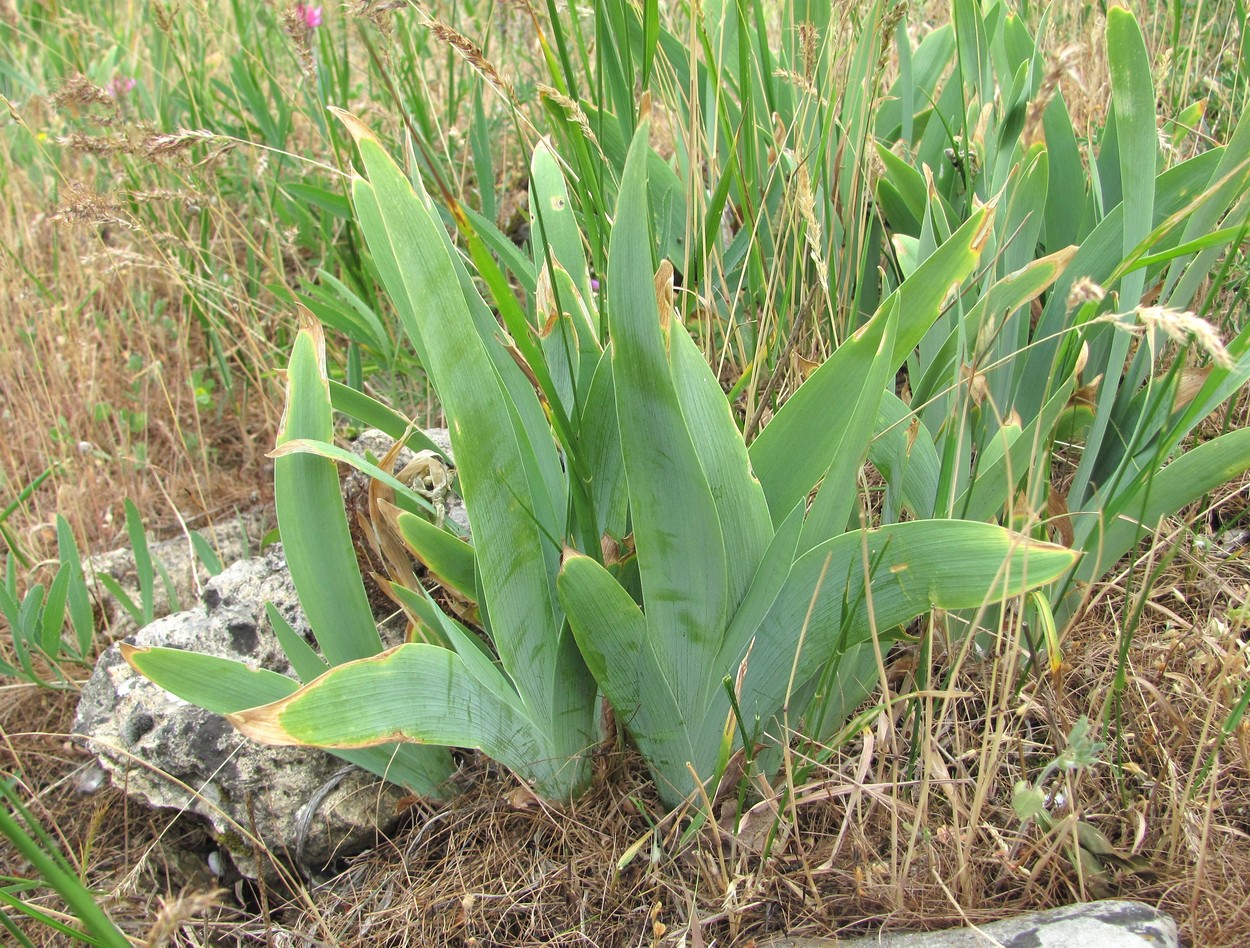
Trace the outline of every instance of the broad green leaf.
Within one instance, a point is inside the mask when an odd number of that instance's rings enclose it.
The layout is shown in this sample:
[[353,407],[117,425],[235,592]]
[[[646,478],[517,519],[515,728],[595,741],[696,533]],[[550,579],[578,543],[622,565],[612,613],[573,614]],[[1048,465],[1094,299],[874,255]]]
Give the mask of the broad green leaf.
[[902,140],[910,144],[916,136],[906,132],[906,122],[916,122],[918,115],[913,109],[904,109],[903,102],[908,101],[923,108],[919,116],[923,127],[923,116],[931,110],[931,100],[937,89],[938,81],[948,72],[955,49],[954,29],[950,23],[944,23],[926,34],[911,56],[912,80],[910,88],[904,88],[901,76],[895,83],[890,93],[875,105],[875,128],[878,139],[885,142],[893,142],[902,134]]
[[154,619],[154,602],[155,592],[154,585],[155,571],[140,513],[135,505],[128,497],[124,502],[126,529],[133,553],[140,594],[141,626],[149,625]]
[[801,499],[805,498],[834,462],[841,461],[837,475],[837,489],[854,491],[853,478],[869,441],[884,387],[872,384],[881,379],[876,357],[897,309],[897,302],[886,302],[873,319],[835,350],[779,409],[750,447],[750,461],[766,496],[774,524],[780,523]]
[[[756,641],[761,648],[771,648],[771,643],[758,636],[759,629],[785,587],[799,552],[798,548],[806,507],[805,502],[800,500],[779,525],[748,592],[732,619],[719,652],[710,669],[711,675],[735,673],[747,652],[753,650],[752,642]],[[719,728],[724,721],[713,720],[708,726]]]
[[671,690],[698,696],[706,682],[706,657],[718,647],[729,607],[726,552],[715,502],[681,409],[670,372],[671,333],[684,331],[671,312],[659,313],[654,288],[646,194],[648,124],[644,122],[629,149],[609,252],[608,293],[616,403],[649,635]]
[[903,363],[938,318],[949,297],[973,271],[991,234],[994,217],[994,204],[978,209],[907,278],[892,295],[897,296],[898,324],[895,337],[893,362],[896,367]]
[[390,337],[376,313],[354,292],[346,285],[324,269],[318,269],[317,274],[323,285],[332,289],[368,329],[369,337],[374,343],[379,353],[389,354],[392,347]]
[[592,299],[592,290],[580,233],[577,226],[564,177],[557,158],[547,143],[543,141],[536,146],[530,165],[531,227],[535,272],[539,272],[548,265],[547,252],[551,254],[551,262],[556,263],[569,274],[583,299]]
[[[1231,207],[1245,194],[1250,173],[1250,110],[1243,110],[1224,151],[1219,165],[1212,175],[1211,186],[1199,204],[1187,215],[1181,239],[1186,244],[1199,241],[1215,232],[1226,210]],[[1206,248],[1181,275],[1181,269],[1178,265],[1170,268],[1162,295],[1172,306],[1183,308],[1188,306],[1200,282],[1207,278],[1216,260],[1217,248]],[[1226,218],[1222,223],[1226,229],[1234,222]]]
[[511,702],[516,700],[515,689],[486,643],[462,624],[445,613],[426,589],[415,590],[392,582],[389,586],[392,597],[399,603],[442,643],[455,650],[466,663],[470,672],[488,687],[496,689],[502,699]]
[[[1121,256],[1128,257],[1150,231],[1154,219],[1158,145],[1154,89],[1144,39],[1131,11],[1117,6],[1107,12],[1107,49],[1123,196]],[[1125,376],[1123,368],[1131,340],[1126,333],[1112,334],[1106,357],[1108,370],[1098,394],[1093,421],[1086,439],[1086,447],[1071,483],[1070,496],[1078,504],[1084,500],[1120,393],[1137,389],[1147,368],[1144,360],[1138,360]],[[1147,273],[1137,269],[1123,276],[1120,283],[1121,300],[1128,306],[1136,305],[1143,295]]]
[[[176,649],[153,647],[139,648],[123,642],[122,655],[136,670],[175,695],[209,711],[227,716],[263,704],[280,700],[296,693],[300,683],[277,673],[215,656]],[[333,750],[336,756],[425,796],[441,796],[445,791],[444,784],[453,771],[450,754],[442,748],[387,744],[360,750]]]
[[1088,182],[1071,118],[1062,95],[1057,92],[1043,113],[1043,127],[1051,169],[1049,178],[1045,218],[1045,245],[1047,250],[1053,252],[1079,241],[1082,217],[1087,203],[1086,190]]
[[735,610],[749,586],[773,533],[767,502],[760,484],[752,472],[747,450],[733,417],[729,403],[703,355],[682,326],[674,325],[670,332],[671,369],[677,397],[688,429],[697,435],[693,442],[715,503],[722,534],[725,538],[729,584],[728,603],[730,611]]
[[[374,236],[389,242],[404,259],[403,278],[413,281],[418,293],[408,295],[423,302],[421,310],[400,313],[407,324],[434,323],[445,333],[447,318],[466,329],[472,324],[510,401],[506,409],[513,417],[532,500],[531,511],[546,532],[556,537],[564,530],[568,485],[551,429],[554,424],[566,448],[575,443],[535,345],[524,337],[530,327],[510,290],[495,295],[498,314],[485,303],[459,251],[438,218],[433,203],[418,179],[414,190],[373,137],[360,126],[363,136],[358,143],[371,175],[376,175],[385,187],[388,199],[385,215],[388,233]],[[453,301],[449,286],[425,282],[416,267],[422,258],[449,264],[458,282],[464,308],[430,312],[436,301],[429,298],[429,286],[440,285],[440,294]],[[500,319],[505,323],[539,381],[550,415],[536,397],[532,381],[501,342]],[[480,252],[474,258],[481,278],[496,269],[493,258]],[[556,549],[548,562],[554,597],[554,576],[559,560]],[[413,239],[426,240],[425,255],[414,255]],[[441,395],[438,373],[429,370]],[[575,453],[566,459],[576,468]],[[468,322],[459,322],[467,309]],[[441,256],[434,248],[442,244]]]
[[487,219],[494,219],[497,214],[494,165],[492,154],[490,130],[483,103],[484,91],[484,84],[478,82],[474,86],[472,107],[473,111],[469,134],[469,141],[473,157],[475,173],[483,214]]
[[[567,273],[557,264],[555,269],[543,268],[536,297],[536,315],[540,326],[538,330],[539,346],[535,348],[535,356],[541,353],[544,371],[549,375],[557,409],[570,419],[578,418],[580,400],[586,395],[590,382],[590,376],[601,355],[578,293]],[[583,350],[587,357],[587,365],[582,364]],[[570,454],[577,453],[575,444]]]
[[932,436],[916,415],[892,392],[886,391],[881,399],[873,440],[869,447],[868,458],[888,483],[886,523],[896,519],[899,512],[906,509],[915,520],[933,517],[940,472],[940,463]]
[[72,564],[62,563],[49,587],[40,618],[40,647],[44,654],[55,661],[61,649],[61,635],[65,619]]
[[589,480],[588,489],[596,515],[596,531],[599,536],[607,535],[616,540],[622,540],[626,531],[628,498],[612,374],[612,355],[610,345],[599,359],[579,425],[579,433],[585,472]]
[[[998,272],[1006,274],[1028,267],[1037,258],[1037,247],[1044,222],[1044,208],[1049,185],[1049,165],[1048,154],[1043,144],[1037,143],[1021,156],[1004,153],[1003,161],[1012,160],[1007,172],[1007,180],[995,219],[995,246],[998,257],[996,262]],[[1018,331],[1003,335],[1004,348],[1010,352],[1025,341]]]
[[[327,661],[335,665],[382,651],[382,645],[362,582],[343,505],[335,461],[311,454],[299,453],[277,457],[274,462],[275,504],[287,562],[303,608]],[[328,443],[333,435],[331,403],[324,368],[324,344],[319,327],[311,323],[298,333],[288,369],[287,404],[277,443],[279,447],[291,441],[309,438]]]
[[425,202],[371,136],[357,140],[382,213],[382,228],[365,230],[370,244],[388,242],[400,266],[401,278],[410,300],[423,300],[404,314],[413,331],[425,340],[427,366],[448,418],[464,500],[477,519],[475,543],[480,546],[479,565],[491,607],[492,633],[505,665],[514,671],[521,691],[540,703],[534,713],[541,715],[552,690],[553,630],[558,627],[545,561],[559,552],[550,548],[557,538],[542,533],[554,524],[535,506],[524,440],[519,441],[502,384],[479,334],[464,330],[474,325],[456,274]]
[[308,682],[318,677],[328,669],[329,665],[294,629],[273,603],[265,602],[265,609],[272,628],[287,659],[301,681]]
[[[388,225],[384,218],[382,204],[373,187],[361,179],[353,179],[352,200],[357,219],[364,234],[379,274],[393,304],[400,315],[404,329],[422,365],[428,368],[426,348],[418,326],[411,317],[415,302],[404,279],[404,271],[391,241],[384,236],[388,231]],[[383,236],[368,240],[370,234]]]
[[[575,651],[570,651],[554,586],[564,528],[563,486],[553,439],[533,390],[498,342],[499,328],[472,285],[418,180],[417,191],[358,120],[342,115],[356,139],[370,181],[356,180],[353,193],[372,193],[380,220],[363,226],[369,245],[397,261],[391,276],[400,282],[391,294],[407,301],[399,310],[411,335],[423,341],[424,361],[448,419],[462,494],[472,518],[482,605],[488,610],[491,638],[529,716],[541,723],[544,746],[529,745],[529,761],[512,752],[504,762],[544,784],[544,792],[564,796],[576,791],[590,778],[587,762],[579,755],[593,742],[593,685]],[[473,723],[474,733],[457,737],[434,722],[420,722],[404,714],[401,730],[410,735],[444,734],[453,745],[476,746],[497,740]],[[462,676],[463,664],[434,672],[433,659],[404,660],[382,669],[414,667],[424,674]],[[514,738],[498,737],[517,751]],[[567,781],[557,793],[554,781]]]
[[[517,456],[529,495],[527,508],[542,530],[555,537],[563,531],[566,486],[549,423],[530,382],[500,341],[502,334],[495,314],[487,307],[418,178],[417,191],[365,127],[346,113],[337,113],[355,137],[371,181],[355,179],[352,193],[368,194],[379,209],[380,219],[362,227],[372,250],[396,262],[386,284],[413,344],[437,329],[437,335],[455,338],[429,341],[429,346],[439,343],[437,358],[422,340],[423,363],[445,407],[450,390],[477,384],[468,364],[454,358],[456,351],[475,353],[474,363],[493,367],[476,403],[509,416],[520,450]],[[513,326],[517,346],[532,347],[523,337],[529,324]],[[558,567],[558,549],[553,547],[548,564],[551,577]],[[489,400],[493,385],[500,385],[507,401]],[[554,411],[556,405],[550,384],[543,386]],[[509,296],[512,307],[501,304],[502,315],[519,310]],[[533,372],[545,371],[540,360],[534,359]],[[459,327],[456,333],[447,333],[447,324]],[[453,446],[458,435],[451,421]]]
[[18,618],[15,632],[20,635],[27,648],[40,646],[40,627],[39,620],[43,610],[44,598],[44,585],[37,582],[28,588],[18,610]]
[[395,517],[395,524],[405,542],[417,558],[439,582],[469,599],[476,598],[476,561],[474,547],[447,530],[439,527],[421,517],[403,511]]
[[883,394],[894,381],[895,367],[892,358],[896,309],[887,302],[882,311],[880,323],[864,336],[865,349],[870,351],[872,361],[863,385],[840,424],[846,434],[834,454],[806,518],[799,546],[801,552],[845,531],[856,507],[859,473],[866,457]]
[[[654,648],[646,617],[617,580],[592,558],[570,551],[562,567],[558,585],[577,643],[592,673],[600,683],[619,721],[629,730],[649,766],[662,799],[675,806],[693,790],[685,763],[691,762],[702,776],[710,776],[706,764],[715,758],[716,740],[702,741],[694,726],[702,711],[690,695],[676,692],[669,686],[661,654]],[[705,669],[705,678],[716,680],[715,669]]]
[[[1123,260],[1124,208],[1120,205],[1110,211],[1089,234],[1085,235],[1076,254],[1056,280],[1034,332],[1034,341],[1023,357],[1025,361],[1024,376],[1030,379],[1047,379],[1054,371],[1056,352],[1067,338],[1070,325],[1067,300],[1074,283],[1081,275],[1103,285]],[[1165,171],[1158,177],[1155,207],[1156,220],[1161,220],[1191,203],[1206,187],[1221,158],[1223,150],[1216,147]],[[1023,387],[1017,394],[1015,409],[1025,418],[1033,416],[1050,393],[1043,385]],[[1100,345],[1095,338],[1091,343],[1091,362],[1095,365],[1113,365],[1107,345]]]
[[577,780],[561,772],[577,763],[543,756],[550,753],[545,725],[537,726],[526,714],[520,699],[503,700],[499,692],[475,676],[457,652],[431,644],[400,645],[371,658],[338,666],[284,699],[226,715],[241,732],[264,743],[313,745],[343,749],[366,748],[398,739],[417,743],[472,747],[519,772],[532,775],[537,793],[559,797]]
[[[23,625],[22,606],[16,600],[8,588],[0,585],[0,609],[8,622],[14,650],[25,677],[31,681],[39,681],[31,662],[30,651],[26,630]],[[42,587],[37,587],[40,591],[42,596]],[[102,578],[108,574],[101,574]]]
[[[552,303],[559,303],[558,317],[562,325],[559,330],[568,341],[569,354],[557,356],[570,377],[575,396],[567,401],[569,418],[576,418],[587,398],[595,371],[604,350],[599,337],[598,316],[594,311],[594,297],[584,297],[574,284],[573,279],[559,264],[551,273],[553,289]],[[545,345],[551,342],[550,336],[544,340]],[[553,363],[550,370],[556,371]]]
[[397,440],[403,439],[407,447],[414,451],[431,450],[450,464],[451,460],[441,448],[422,431],[414,426],[411,421],[389,407],[368,395],[330,378],[329,386],[333,408],[366,425],[377,429]]
[[[768,720],[782,705],[797,652],[796,683],[807,682],[825,663],[876,635],[883,636],[931,609],[973,609],[1057,579],[1075,563],[1079,554],[1052,544],[1035,541],[990,524],[935,520],[915,521],[847,533],[818,546],[796,560],[788,579],[756,633],[758,644],[751,654],[740,704],[747,719]],[[868,620],[867,597],[871,596],[873,623]],[[745,646],[735,659],[746,658]]]
[[94,633],[94,619],[90,597],[81,565],[81,557],[69,523],[63,516],[58,514],[56,523],[58,560],[70,564],[71,578],[69,583],[68,602],[69,614],[76,636],[78,654],[85,657],[89,654]]
[[[1016,312],[1053,285],[1071,261],[1078,248],[1070,247],[1032,261],[1023,267],[1000,278],[973,305],[925,368],[923,377],[913,384],[913,403],[926,404],[940,397],[941,388],[957,375],[957,361],[963,353],[983,371],[1018,379],[1018,384],[1026,387],[1033,381],[1024,370],[1024,354],[1014,350],[1002,357],[1009,362],[996,369],[990,362],[991,345],[1002,333],[1006,316]],[[1004,409],[1008,403],[1005,398],[999,408]]]
[[883,185],[889,185],[892,191],[891,198],[886,207],[892,231],[914,236],[918,234],[921,220],[927,212],[928,197],[925,179],[919,171],[888,148],[880,141],[877,145],[877,154],[887,170],[878,183],[879,194]]
[[[1067,295],[1074,281],[1084,275],[1105,286],[1114,276],[1124,271],[1127,258],[1130,267],[1139,258],[1135,255],[1157,249],[1148,237],[1156,231],[1160,238],[1171,235],[1176,231],[1174,223],[1183,218],[1187,209],[1196,210],[1203,205],[1203,196],[1208,193],[1217,172],[1224,163],[1228,150],[1222,146],[1216,146],[1165,170],[1156,179],[1152,230],[1148,231],[1129,250],[1125,250],[1126,207],[1121,204],[1110,210],[1091,232],[1084,236],[1070,265],[1057,281],[1055,290],[1047,304],[1037,331],[1052,333],[1060,331],[1067,321]],[[1155,272],[1149,272],[1146,277],[1153,278]]]
[[1077,577],[1087,582],[1097,580],[1142,538],[1157,528],[1161,519],[1175,514],[1207,493],[1245,473],[1250,467],[1250,429],[1243,428],[1228,433],[1190,449],[1153,475],[1143,474],[1136,487],[1106,509],[1107,520],[1103,525],[1100,538],[1097,529],[1087,545],[1092,551],[1078,569]]
[[653,151],[648,152],[648,198],[655,229],[656,244],[662,256],[682,267],[686,267],[687,200],[682,182],[666,161]]
[[282,185],[282,189],[298,200],[314,205],[342,220],[349,220],[351,216],[351,203],[342,193],[329,190],[309,184],[298,182],[289,182]]
[[532,263],[509,237],[502,233],[490,219],[468,207],[461,207],[474,231],[491,250],[497,255],[509,272],[513,274],[523,289],[528,293],[533,293],[537,285],[537,275]]
[[[1158,148],[1156,102],[1149,59],[1142,33],[1132,12],[1121,6],[1107,10],[1107,52],[1119,152],[1119,161],[1125,209],[1122,251],[1127,256],[1152,229]],[[1145,275],[1139,275],[1137,279],[1123,282],[1123,297],[1129,302],[1140,298]]]
[[123,642],[120,646],[122,657],[139,672],[172,693],[197,706],[218,714],[225,714],[271,702],[294,693],[300,685],[297,681],[276,672],[216,656],[177,649],[154,647],[139,647]]
[[1037,476],[1046,474],[1044,470],[1039,471],[1038,457],[1049,457],[1048,447],[1052,444],[1055,427],[1068,403],[1076,384],[1075,377],[1069,377],[1046,403],[1040,414],[1022,429],[1015,425],[1004,425],[1000,433],[981,446],[983,455],[977,459],[971,482],[955,501],[951,509],[959,518],[979,521],[993,518],[1010,498],[1015,487],[1030,474]]
[[190,538],[196,558],[208,572],[210,576],[218,576],[224,569],[224,565],[210,542],[199,531],[191,531]]

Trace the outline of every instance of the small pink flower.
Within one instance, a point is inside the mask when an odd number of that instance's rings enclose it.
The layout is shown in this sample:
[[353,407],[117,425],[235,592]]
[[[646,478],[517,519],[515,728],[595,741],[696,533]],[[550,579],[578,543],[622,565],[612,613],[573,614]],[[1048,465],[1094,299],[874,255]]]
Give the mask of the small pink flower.
[[297,15],[302,21],[305,27],[310,30],[314,30],[323,25],[323,8],[320,6],[314,6],[300,2],[296,4],[295,10]]
[[136,80],[132,77],[116,76],[108,82],[107,91],[110,96],[116,99],[124,98],[128,93],[134,89],[136,85]]

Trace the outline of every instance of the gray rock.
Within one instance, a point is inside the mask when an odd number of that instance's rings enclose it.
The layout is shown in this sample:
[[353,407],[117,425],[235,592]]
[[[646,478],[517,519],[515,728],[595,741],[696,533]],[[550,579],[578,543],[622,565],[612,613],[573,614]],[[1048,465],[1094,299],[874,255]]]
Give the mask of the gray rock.
[[[149,550],[157,572],[154,583],[154,614],[162,617],[198,600],[209,578],[209,572],[196,555],[188,534],[164,540],[149,540]],[[119,604],[96,579],[104,573],[115,579],[137,605],[141,603],[133,549],[127,547],[90,557],[83,564],[88,583],[95,586],[98,600],[116,636],[135,632],[135,625]],[[223,563],[228,565],[259,549],[264,532],[275,523],[273,508],[269,505],[257,507],[198,530],[210,543]],[[173,593],[172,601],[160,571],[162,567]]]
[[[81,696],[75,727],[118,786],[151,805],[195,812],[210,821],[218,841],[245,875],[270,874],[257,860],[244,835],[253,830],[271,852],[296,858],[306,872],[318,872],[339,857],[367,848],[395,824],[402,790],[321,750],[260,745],[239,735],[224,718],[176,698],[131,669],[114,644],[101,657]],[[150,623],[129,640],[135,645],[182,648],[252,663],[288,675],[292,671],[264,614],[264,603],[271,600],[297,631],[312,640],[279,546],[262,557],[239,561],[208,582],[199,607]]]
[[1130,901],[1109,900],[1074,905],[971,928],[920,934],[890,934],[850,940],[825,938],[782,938],[761,943],[761,948],[823,948],[836,945],[840,948],[869,948],[874,945],[895,948],[987,948],[992,945],[1007,948],[1176,948],[1179,944],[1178,926],[1169,915],[1149,905]]
[[[154,585],[154,613],[158,618],[180,610],[200,596],[210,575],[196,555],[188,533],[170,539],[149,541],[149,551],[158,570]],[[136,603],[141,603],[133,550],[129,546],[90,557],[83,562],[88,581],[96,588],[98,599],[115,636],[129,635],[136,630],[136,626],[118,602],[95,580],[98,575],[107,574],[117,581]],[[211,544],[223,563],[228,565],[259,549],[263,536],[276,522],[272,504],[256,507],[198,530]],[[380,460],[393,445],[395,440],[377,429],[366,429],[350,445],[351,451],[364,458],[367,452]],[[446,500],[446,516],[468,531],[468,517],[459,496],[450,493]],[[355,469],[347,471],[343,492],[349,496],[362,494],[367,490],[369,478]],[[424,431],[450,458],[451,452],[449,431],[443,427]],[[401,450],[391,473],[397,473],[416,456],[406,448]],[[160,573],[161,568],[170,581],[167,585]]]

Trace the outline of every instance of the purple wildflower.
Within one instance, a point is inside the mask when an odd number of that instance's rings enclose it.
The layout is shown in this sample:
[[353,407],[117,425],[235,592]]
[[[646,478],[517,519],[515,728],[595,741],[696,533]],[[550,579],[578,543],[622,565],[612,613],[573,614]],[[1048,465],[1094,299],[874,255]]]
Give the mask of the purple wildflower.
[[302,21],[304,26],[309,30],[314,30],[323,25],[323,8],[300,2],[296,4],[295,10],[297,15]]
[[127,77],[119,75],[110,80],[107,87],[107,91],[110,96],[115,99],[122,99],[131,91],[136,87],[136,79],[132,77]]

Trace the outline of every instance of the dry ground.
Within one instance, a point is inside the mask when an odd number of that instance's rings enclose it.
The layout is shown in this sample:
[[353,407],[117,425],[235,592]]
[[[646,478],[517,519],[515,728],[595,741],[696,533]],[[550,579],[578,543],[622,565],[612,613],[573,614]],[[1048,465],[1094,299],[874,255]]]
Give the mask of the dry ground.
[[[722,826],[681,839],[687,823],[665,820],[636,759],[614,748],[600,754],[596,787],[582,802],[559,810],[531,799],[509,778],[472,761],[461,797],[437,809],[413,805],[409,827],[323,885],[257,888],[240,883],[217,892],[206,859],[211,843],[192,819],[145,811],[112,788],[84,794],[78,785],[90,762],[67,737],[76,697],[12,685],[0,697],[5,766],[21,773],[47,826],[55,827],[116,919],[141,940],[171,934],[180,944],[500,945],[565,944],[625,945],[748,944],[772,932],[819,933],[946,927],[1106,895],[1142,899],[1175,914],[1192,946],[1250,944],[1250,728],[1242,722],[1215,747],[1220,729],[1249,677],[1244,635],[1250,568],[1242,557],[1196,551],[1185,531],[1158,540],[1156,555],[1175,542],[1181,549],[1143,602],[1129,577],[1105,585],[1067,644],[1059,675],[1034,676],[1017,692],[1005,660],[1009,641],[985,659],[935,648],[934,680],[958,666],[949,687],[913,705],[901,703],[798,777],[794,795],[756,808],[777,839],[765,856],[752,827],[733,834],[733,807],[722,807]],[[1016,779],[1032,780],[1063,749],[1053,742],[1085,714],[1097,721],[1112,704],[1125,603],[1143,606],[1128,654],[1127,681],[1098,763],[1051,782],[1053,829],[1023,825],[1010,804]],[[1078,824],[1098,830],[1110,848],[1078,868],[1069,855]],[[919,647],[896,653],[890,689],[897,694],[915,674]],[[1243,515],[1244,485],[1201,514],[1205,521]],[[920,714],[919,742],[909,710]]]

